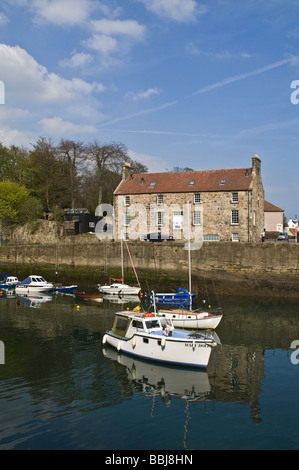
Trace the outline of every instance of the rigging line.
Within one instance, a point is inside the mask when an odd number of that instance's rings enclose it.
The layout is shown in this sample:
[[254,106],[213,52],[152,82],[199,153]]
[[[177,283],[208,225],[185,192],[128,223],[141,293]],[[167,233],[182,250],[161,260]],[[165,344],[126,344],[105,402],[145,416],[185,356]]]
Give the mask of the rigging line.
[[129,250],[128,245],[126,240],[124,240],[127,248],[128,253],[130,258],[131,264],[135,274],[137,281],[139,287],[141,287],[137,274],[136,270],[135,269],[131,255]]

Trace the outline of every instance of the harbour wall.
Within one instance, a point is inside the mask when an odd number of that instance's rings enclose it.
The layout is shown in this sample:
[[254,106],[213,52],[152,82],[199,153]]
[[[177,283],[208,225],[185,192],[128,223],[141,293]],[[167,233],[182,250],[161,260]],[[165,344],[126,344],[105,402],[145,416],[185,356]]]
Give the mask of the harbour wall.
[[[291,243],[217,243],[207,242],[198,250],[191,251],[192,280],[192,288],[198,292],[208,291],[220,294],[253,295],[268,295],[275,297],[288,297],[299,298],[299,244]],[[0,272],[9,272],[22,278],[30,274],[42,274],[53,281],[57,275],[66,282],[88,284],[107,281],[109,277],[121,277],[121,249],[120,242],[102,241],[78,243],[74,237],[73,242],[44,245],[20,245],[0,247]],[[128,245],[130,254],[126,251],[125,243],[123,247],[124,257],[125,281],[136,282],[130,259],[131,257],[143,290],[161,290],[162,286],[175,287],[188,286],[188,253],[182,242],[167,242],[159,243],[151,242],[129,241]]]

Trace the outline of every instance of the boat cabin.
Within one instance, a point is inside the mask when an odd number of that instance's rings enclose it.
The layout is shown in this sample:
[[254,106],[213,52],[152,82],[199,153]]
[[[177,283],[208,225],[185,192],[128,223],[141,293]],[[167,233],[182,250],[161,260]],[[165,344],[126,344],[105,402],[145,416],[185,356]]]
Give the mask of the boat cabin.
[[150,333],[154,331],[164,330],[165,328],[172,329],[173,325],[172,321],[163,317],[160,318],[151,313],[122,312],[118,312],[115,317],[114,322],[112,329],[112,333],[118,336],[123,337],[131,337],[134,333],[139,332]]

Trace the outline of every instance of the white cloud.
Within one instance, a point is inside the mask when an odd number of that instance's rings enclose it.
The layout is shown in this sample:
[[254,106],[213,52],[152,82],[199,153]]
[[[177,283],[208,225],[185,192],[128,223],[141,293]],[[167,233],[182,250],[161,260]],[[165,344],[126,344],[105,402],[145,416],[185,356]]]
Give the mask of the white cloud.
[[149,172],[165,172],[167,167],[169,167],[170,163],[160,157],[142,153],[138,153],[132,150],[128,150],[128,156],[134,160],[137,160],[148,167]]
[[120,35],[124,35],[133,37],[137,39],[141,39],[144,35],[145,27],[134,20],[114,20],[102,19],[100,20],[95,20],[91,22],[92,29],[97,33],[101,33],[102,34],[111,36]]
[[28,134],[24,131],[20,131],[16,129],[13,129],[8,126],[1,126],[0,131],[0,140],[4,145],[8,147],[12,145],[19,146],[24,146],[26,147],[30,145],[31,139]]
[[145,100],[150,98],[151,96],[156,95],[160,95],[162,91],[158,88],[151,88],[145,91],[135,92],[128,92],[126,95],[126,96],[134,101]]
[[8,22],[8,18],[7,17],[4,13],[0,12],[0,26],[4,25]]
[[70,59],[65,59],[61,61],[60,60],[60,65],[69,67],[73,68],[80,67],[84,66],[92,62],[93,58],[90,54],[82,53],[74,53]]
[[91,12],[96,5],[90,0],[32,0],[30,5],[32,10],[36,13],[36,22],[41,20],[61,25],[73,25],[80,24],[87,20]]
[[180,22],[185,22],[194,21],[200,15],[204,14],[208,9],[204,6],[199,6],[195,0],[137,0],[145,5],[148,10],[160,16],[164,17]]
[[73,123],[69,121],[64,120],[58,116],[53,118],[44,118],[39,121],[43,128],[43,131],[51,135],[57,135],[59,136],[69,134],[95,133],[98,130],[94,126],[84,125],[78,125]]
[[106,56],[117,50],[118,43],[116,39],[110,36],[105,35],[101,34],[93,34],[92,36],[83,43],[86,47],[90,48]]
[[29,103],[33,105],[45,103],[54,105],[61,104],[68,102],[76,102],[83,100],[94,92],[101,92],[104,88],[102,84],[97,82],[90,83],[78,78],[66,79],[55,73],[50,73],[22,48],[18,46],[11,47],[4,44],[0,44],[1,78],[5,84],[6,96],[6,104],[12,104]]

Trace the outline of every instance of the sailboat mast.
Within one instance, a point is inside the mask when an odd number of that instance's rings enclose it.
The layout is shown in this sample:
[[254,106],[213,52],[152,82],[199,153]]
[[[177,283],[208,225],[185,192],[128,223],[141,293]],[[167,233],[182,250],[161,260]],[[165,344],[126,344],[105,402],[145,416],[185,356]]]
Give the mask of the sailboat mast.
[[122,233],[121,240],[121,257],[122,273],[122,285],[124,282],[124,270],[123,255],[123,235]]
[[190,237],[190,209],[189,202],[188,200],[187,209],[187,216],[188,234],[188,258],[189,276],[189,290],[190,304],[189,308],[191,312],[192,306],[191,285],[191,256]]

